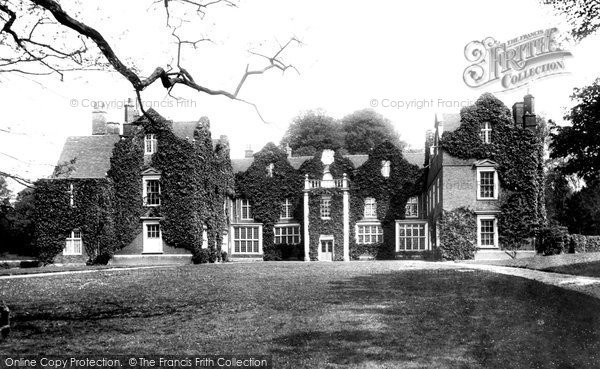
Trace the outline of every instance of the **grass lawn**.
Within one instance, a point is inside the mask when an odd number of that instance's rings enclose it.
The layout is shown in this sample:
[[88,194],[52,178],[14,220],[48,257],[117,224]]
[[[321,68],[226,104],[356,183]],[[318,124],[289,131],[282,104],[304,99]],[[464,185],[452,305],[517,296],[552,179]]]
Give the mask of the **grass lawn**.
[[600,261],[592,261],[594,262],[574,263],[576,264],[565,265],[553,267],[542,269],[544,271],[584,276],[596,277],[600,277]]
[[479,271],[438,269],[415,270],[403,267],[401,262],[364,262],[344,263],[259,262],[193,266],[129,271],[102,271],[90,274],[60,275],[36,278],[0,280],[0,298],[5,300],[14,313],[13,330],[8,340],[0,343],[1,354],[91,354],[164,355],[262,354],[274,356],[274,368],[399,368],[594,368],[600,361],[600,301],[585,295],[523,279]]

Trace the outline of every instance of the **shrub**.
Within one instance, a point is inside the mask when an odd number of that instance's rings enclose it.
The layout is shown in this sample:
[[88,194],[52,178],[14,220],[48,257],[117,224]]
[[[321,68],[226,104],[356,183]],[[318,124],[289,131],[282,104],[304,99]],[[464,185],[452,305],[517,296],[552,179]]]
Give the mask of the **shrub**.
[[211,260],[211,255],[208,249],[201,249],[193,255],[192,260],[193,264],[202,264],[207,263]]
[[570,241],[567,228],[563,226],[553,225],[555,226],[544,227],[538,230],[537,235],[537,251],[545,255],[557,255],[569,250],[569,241]]
[[578,234],[570,234],[569,237],[569,245],[568,252],[572,253],[591,252],[600,252],[600,236],[589,236]]
[[302,244],[291,245],[285,244],[279,244],[277,245],[264,245],[263,250],[263,260],[268,261],[295,260],[304,260],[304,248]]
[[222,251],[221,254],[221,261],[224,262],[228,262],[230,261],[228,255],[229,254],[225,251]]

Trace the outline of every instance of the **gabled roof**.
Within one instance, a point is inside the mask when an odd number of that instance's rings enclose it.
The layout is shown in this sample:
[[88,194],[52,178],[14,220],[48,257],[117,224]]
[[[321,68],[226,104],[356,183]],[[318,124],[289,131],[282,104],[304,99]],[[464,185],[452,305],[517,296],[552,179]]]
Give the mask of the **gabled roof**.
[[441,123],[443,126],[443,132],[451,132],[459,128],[461,119],[460,114],[451,114],[443,113],[441,114],[436,114],[436,124],[435,122],[436,129]]
[[489,159],[480,159],[482,160],[475,161],[473,164],[474,167],[497,167],[498,165],[497,163]]
[[[232,167],[234,173],[246,171],[251,165],[254,159],[255,158],[243,158],[239,159],[231,159]],[[422,167],[424,160],[424,151],[419,152],[415,152],[403,153],[404,158],[410,163]],[[356,169],[361,166],[367,161],[369,157],[368,155],[344,155],[344,157],[350,160]],[[300,156],[296,157],[288,157],[289,164],[295,169],[299,169],[304,162],[313,158],[313,156]]]
[[115,143],[119,141],[120,136],[115,134],[113,135],[81,136],[74,136],[68,137],[66,141],[59,159],[58,164],[64,163],[68,163],[74,160],[71,170],[59,173],[56,178],[104,178],[110,167],[110,160]]

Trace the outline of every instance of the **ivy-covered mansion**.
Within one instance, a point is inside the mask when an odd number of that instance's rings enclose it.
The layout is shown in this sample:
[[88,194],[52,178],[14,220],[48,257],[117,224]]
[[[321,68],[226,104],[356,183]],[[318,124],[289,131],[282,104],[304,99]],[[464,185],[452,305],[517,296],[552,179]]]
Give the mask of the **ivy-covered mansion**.
[[362,258],[409,258],[442,257],[448,259],[479,257],[502,257],[526,244],[534,229],[544,223],[543,190],[543,147],[537,128],[533,97],[529,95],[513,106],[512,112],[492,95],[484,94],[471,106],[463,109],[459,115],[436,116],[435,131],[428,132],[425,152],[404,152],[387,142],[376,147],[367,155],[343,155],[338,151],[324,150],[313,156],[293,156],[292,151],[270,143],[257,153],[247,151],[243,159],[230,159],[228,138],[211,139],[209,119],[203,118],[196,122],[171,122],[151,109],[141,116],[127,105],[124,124],[107,122],[102,112],[94,112],[91,136],[68,138],[52,178],[39,181],[36,188],[37,242],[42,260],[59,263],[77,262],[148,263],[220,261],[225,254],[231,259],[293,259],[311,261],[345,261]]

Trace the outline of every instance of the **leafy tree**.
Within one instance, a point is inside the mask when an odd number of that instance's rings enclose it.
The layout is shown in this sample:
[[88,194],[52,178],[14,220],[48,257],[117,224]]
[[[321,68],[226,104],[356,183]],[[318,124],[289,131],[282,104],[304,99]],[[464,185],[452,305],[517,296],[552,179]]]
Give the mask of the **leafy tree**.
[[556,12],[565,15],[572,27],[571,34],[575,40],[579,41],[592,34],[600,27],[600,7],[597,0],[554,0],[550,1],[546,0],[539,0],[544,4],[551,4],[554,8]]
[[324,149],[331,149],[336,150],[344,146],[344,135],[340,125],[333,118],[318,110],[309,110],[296,117],[290,125],[281,142],[282,146],[290,145],[295,155],[313,155]]
[[13,251],[18,254],[32,256],[35,254],[34,241],[34,233],[35,229],[33,220],[35,207],[34,198],[35,200],[34,189],[30,188],[26,188],[17,195],[16,201],[14,204],[14,212],[11,221],[11,230],[13,242]]
[[591,235],[600,235],[600,176],[587,181],[586,185],[578,192],[574,194],[568,202],[569,214],[567,221],[568,229],[572,233]]
[[371,109],[363,109],[350,114],[343,118],[341,122],[343,130],[345,134],[345,147],[350,154],[368,154],[373,148],[386,141],[390,142],[395,146],[402,149],[406,146],[405,142],[400,141],[399,135],[395,130],[390,120]]
[[10,219],[14,210],[9,202],[10,192],[7,185],[6,180],[3,176],[0,176],[0,240],[2,240],[0,248],[0,253],[8,251],[12,243],[11,236],[11,224]]
[[557,127],[551,134],[551,158],[565,158],[564,170],[566,174],[576,174],[585,179],[594,178],[600,170],[600,79],[596,79],[591,85],[581,88],[575,88],[571,98],[577,103],[564,118],[572,124],[568,126]]

